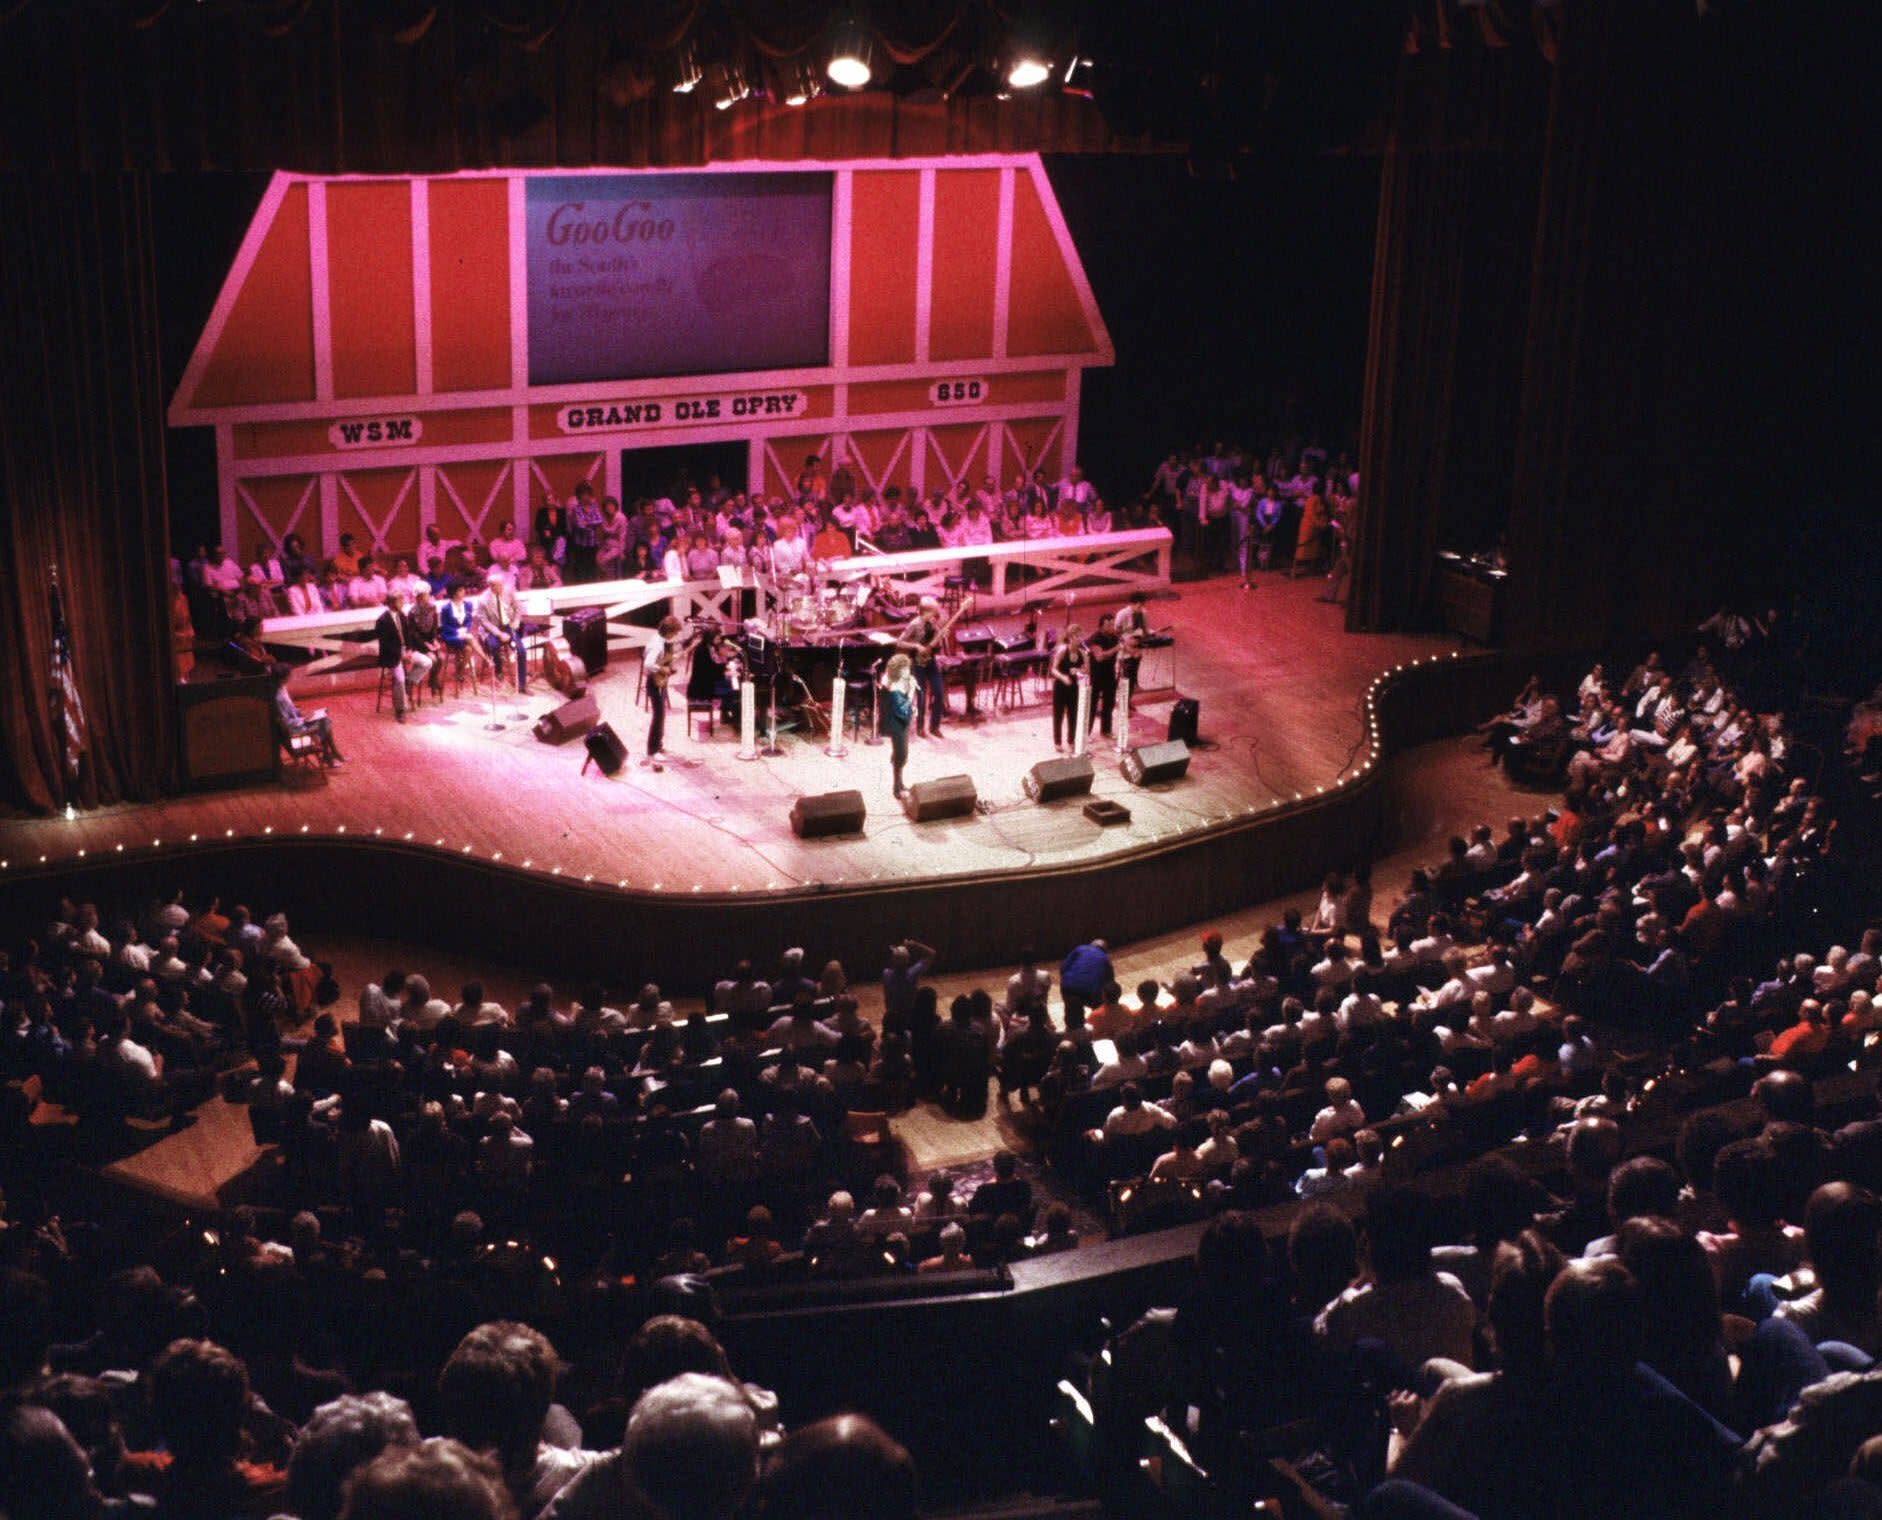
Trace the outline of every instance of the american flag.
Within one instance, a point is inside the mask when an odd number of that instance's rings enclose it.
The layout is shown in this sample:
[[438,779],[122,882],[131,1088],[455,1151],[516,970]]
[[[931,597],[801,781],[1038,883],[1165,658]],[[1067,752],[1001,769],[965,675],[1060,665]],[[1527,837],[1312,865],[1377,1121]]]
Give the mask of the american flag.
[[62,734],[64,770],[69,799],[75,797],[79,786],[81,762],[87,745],[87,719],[74,674],[68,625],[64,616],[61,592],[55,577],[51,597],[52,645],[51,691],[58,715],[56,722]]

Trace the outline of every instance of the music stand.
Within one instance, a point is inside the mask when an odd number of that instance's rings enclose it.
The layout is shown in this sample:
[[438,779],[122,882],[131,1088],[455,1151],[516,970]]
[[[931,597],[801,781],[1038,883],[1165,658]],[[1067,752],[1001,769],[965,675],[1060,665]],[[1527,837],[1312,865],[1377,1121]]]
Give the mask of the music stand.
[[754,631],[749,638],[751,674],[762,679],[766,685],[768,708],[764,741],[758,748],[757,755],[773,759],[783,753],[777,741],[777,682],[780,671],[781,653],[776,639]]

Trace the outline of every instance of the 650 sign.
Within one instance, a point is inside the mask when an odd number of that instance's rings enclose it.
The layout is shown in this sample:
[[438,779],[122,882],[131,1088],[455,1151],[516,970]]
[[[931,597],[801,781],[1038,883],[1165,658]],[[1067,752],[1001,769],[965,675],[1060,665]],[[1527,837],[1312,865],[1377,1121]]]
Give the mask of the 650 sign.
[[930,392],[931,403],[937,406],[978,405],[990,399],[988,382],[980,378],[961,377],[937,380],[931,385]]

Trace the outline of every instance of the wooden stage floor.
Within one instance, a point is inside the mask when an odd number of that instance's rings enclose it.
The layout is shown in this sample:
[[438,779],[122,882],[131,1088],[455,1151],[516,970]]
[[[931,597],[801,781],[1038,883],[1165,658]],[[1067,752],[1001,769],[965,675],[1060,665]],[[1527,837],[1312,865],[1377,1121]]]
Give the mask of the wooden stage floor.
[[[1341,608],[1316,600],[1324,582],[1267,577],[1249,594],[1227,578],[1180,587],[1177,600],[1152,605],[1153,623],[1175,625],[1176,648],[1149,656],[1147,675],[1174,673],[1175,689],[1148,690],[1136,703],[1135,742],[1161,739],[1176,691],[1199,700],[1204,740],[1184,781],[1150,791],[1123,780],[1112,745],[1095,735],[1096,795],[1121,799],[1133,812],[1130,824],[1103,830],[1083,817],[1077,802],[1032,806],[1020,786],[1032,764],[1052,756],[1049,698],[1036,686],[1027,704],[992,712],[969,726],[956,711],[943,740],[912,740],[909,781],[968,773],[990,813],[915,826],[892,799],[887,749],[852,742],[846,759],[825,756],[822,742],[786,734],[781,757],[739,762],[736,733],[689,731],[681,701],[670,714],[668,748],[675,763],[659,774],[632,764],[613,780],[583,769],[580,743],[552,748],[533,739],[530,724],[559,700],[540,684],[519,702],[512,691],[495,704],[506,727],[490,733],[490,701],[466,696],[419,708],[405,725],[375,711],[371,689],[325,698],[349,765],[325,776],[62,819],[0,822],[0,855],[21,865],[149,847],[152,839],[349,832],[440,843],[515,867],[670,891],[766,892],[810,884],[980,875],[1025,866],[1091,861],[1312,792],[1335,781],[1363,738],[1363,695],[1374,676],[1398,663],[1455,650],[1448,637],[1345,634]],[[857,788],[868,804],[865,835],[805,842],[791,834],[788,812],[797,796]],[[607,719],[639,758],[647,715],[636,703],[638,671],[634,662],[614,664],[590,687]],[[1074,615],[1089,628],[1102,604],[1080,604]]]

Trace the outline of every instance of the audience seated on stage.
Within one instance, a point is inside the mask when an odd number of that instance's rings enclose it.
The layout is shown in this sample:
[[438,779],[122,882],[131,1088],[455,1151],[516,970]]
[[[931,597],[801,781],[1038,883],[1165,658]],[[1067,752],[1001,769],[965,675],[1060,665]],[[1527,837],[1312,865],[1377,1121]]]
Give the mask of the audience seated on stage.
[[[1247,586],[1253,571],[1270,567],[1277,546],[1343,537],[1359,479],[1343,455],[1329,470],[1324,451],[1311,447],[1297,454],[1216,446],[1169,455],[1146,494],[1114,512],[1076,464],[1053,484],[1043,468],[1019,471],[1005,493],[987,476],[977,488],[966,477],[907,499],[897,485],[870,488],[846,462],[800,475],[792,494],[727,491],[714,480],[708,490],[637,500],[626,508],[582,482],[565,500],[547,492],[524,533],[506,519],[488,543],[458,540],[431,523],[404,559],[404,545],[362,544],[347,532],[326,560],[310,553],[298,533],[258,547],[248,571],[220,545],[202,548],[172,569],[200,639],[220,639],[247,619],[380,606],[390,590],[400,613],[411,609],[421,580],[442,600],[460,583],[481,594],[493,568],[518,591],[628,577],[709,578],[724,563],[789,577],[813,562],[862,552],[984,544],[1168,526],[1207,573],[1236,572]],[[1309,505],[1315,515],[1304,531],[1297,525]]]

